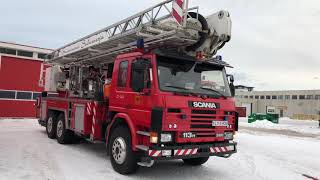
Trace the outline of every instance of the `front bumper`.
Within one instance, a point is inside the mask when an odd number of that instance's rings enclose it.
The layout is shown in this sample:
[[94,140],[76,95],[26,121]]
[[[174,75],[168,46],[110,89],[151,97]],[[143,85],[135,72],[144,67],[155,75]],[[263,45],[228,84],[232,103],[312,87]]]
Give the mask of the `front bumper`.
[[[204,157],[213,156],[228,157],[232,154],[233,154],[237,152],[237,147],[236,149],[237,143],[232,141],[228,143],[201,144],[203,145],[187,145],[173,146],[155,147],[157,146],[151,147],[148,151],[148,157],[153,160],[157,160],[176,159],[182,159],[191,158]],[[163,151],[171,151],[171,155],[163,155]]]

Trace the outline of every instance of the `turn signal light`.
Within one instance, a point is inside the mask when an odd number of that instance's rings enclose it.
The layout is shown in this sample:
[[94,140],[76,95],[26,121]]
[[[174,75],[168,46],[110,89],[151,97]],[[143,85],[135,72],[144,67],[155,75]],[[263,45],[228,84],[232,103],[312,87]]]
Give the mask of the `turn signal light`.
[[151,132],[150,135],[150,143],[154,143],[154,144],[158,143],[158,133],[154,132]]

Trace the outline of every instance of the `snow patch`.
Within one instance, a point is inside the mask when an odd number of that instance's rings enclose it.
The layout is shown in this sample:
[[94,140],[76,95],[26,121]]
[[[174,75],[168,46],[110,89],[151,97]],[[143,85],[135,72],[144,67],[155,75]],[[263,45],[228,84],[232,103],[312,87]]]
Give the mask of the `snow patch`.
[[300,133],[312,134],[316,135],[320,135],[320,129],[318,123],[318,121],[304,120],[293,120],[289,118],[280,118],[279,120],[279,124],[275,124],[267,120],[258,120],[252,123],[248,123],[248,119],[246,118],[240,118],[240,122],[239,123],[240,127],[259,128],[264,129],[283,130],[288,130]]

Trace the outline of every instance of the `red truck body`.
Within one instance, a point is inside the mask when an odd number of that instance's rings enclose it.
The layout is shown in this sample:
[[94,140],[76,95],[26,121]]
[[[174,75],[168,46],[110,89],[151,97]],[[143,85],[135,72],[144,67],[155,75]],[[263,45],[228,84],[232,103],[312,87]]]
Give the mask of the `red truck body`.
[[53,97],[44,92],[38,102],[39,114],[39,123],[45,127],[49,138],[57,138],[58,143],[67,144],[75,134],[91,141],[102,141],[106,143],[112,166],[118,173],[125,174],[134,172],[139,165],[146,166],[151,166],[155,160],[164,159],[181,159],[188,165],[200,165],[206,162],[210,156],[229,157],[236,152],[237,143],[233,141],[233,136],[238,128],[238,116],[235,108],[233,76],[226,74],[226,68],[231,66],[223,61],[221,56],[214,56],[231,38],[231,24],[230,14],[226,11],[222,10],[206,17],[198,13],[198,7],[188,8],[189,0],[167,0],[137,14],[66,45],[53,52],[51,57],[47,62],[54,65],[48,74],[52,73],[45,86],[49,92],[58,90],[58,95]]
[[[94,141],[98,140],[103,141],[109,146],[110,142],[110,136],[115,128],[121,124],[127,126],[130,131],[131,141],[131,147],[133,152],[138,152],[140,158],[147,158],[152,160],[161,159],[180,159],[213,156],[228,156],[236,152],[236,143],[230,138],[226,140],[224,134],[227,132],[234,134],[238,127],[238,119],[235,107],[234,97],[226,97],[212,98],[203,96],[181,95],[171,92],[165,92],[160,90],[157,69],[157,55],[152,53],[146,53],[135,52],[117,56],[114,65],[110,99],[102,101],[88,100],[80,98],[71,98],[66,91],[60,91],[55,97],[42,97],[37,104],[40,111],[39,123],[45,126],[50,114],[55,114],[55,118],[59,114],[63,114],[66,129],[70,130],[76,134]],[[131,74],[131,65],[136,58],[141,58],[150,60],[152,66],[151,77],[151,87],[141,92],[134,92],[130,86]],[[126,83],[125,87],[118,87],[117,85],[119,74],[119,66],[122,61],[127,61],[128,65]],[[157,142],[155,143],[149,142],[154,133],[160,141],[161,133],[168,133],[172,135],[172,141],[168,143]],[[213,121],[227,121],[228,126],[213,126]],[[170,150],[170,154],[162,154],[162,150]],[[207,104],[207,108],[205,103],[214,103],[214,107]]]

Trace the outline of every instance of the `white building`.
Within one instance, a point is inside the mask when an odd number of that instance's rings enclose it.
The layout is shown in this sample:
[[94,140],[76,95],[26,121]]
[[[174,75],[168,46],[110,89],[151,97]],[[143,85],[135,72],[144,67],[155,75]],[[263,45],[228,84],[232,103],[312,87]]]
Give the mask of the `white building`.
[[320,90],[290,90],[286,91],[236,91],[236,105],[239,107],[246,107],[247,115],[249,115],[252,113],[265,113],[269,110],[270,111],[274,111],[282,117],[289,117],[295,119],[312,119],[317,120],[319,119],[320,105]]

